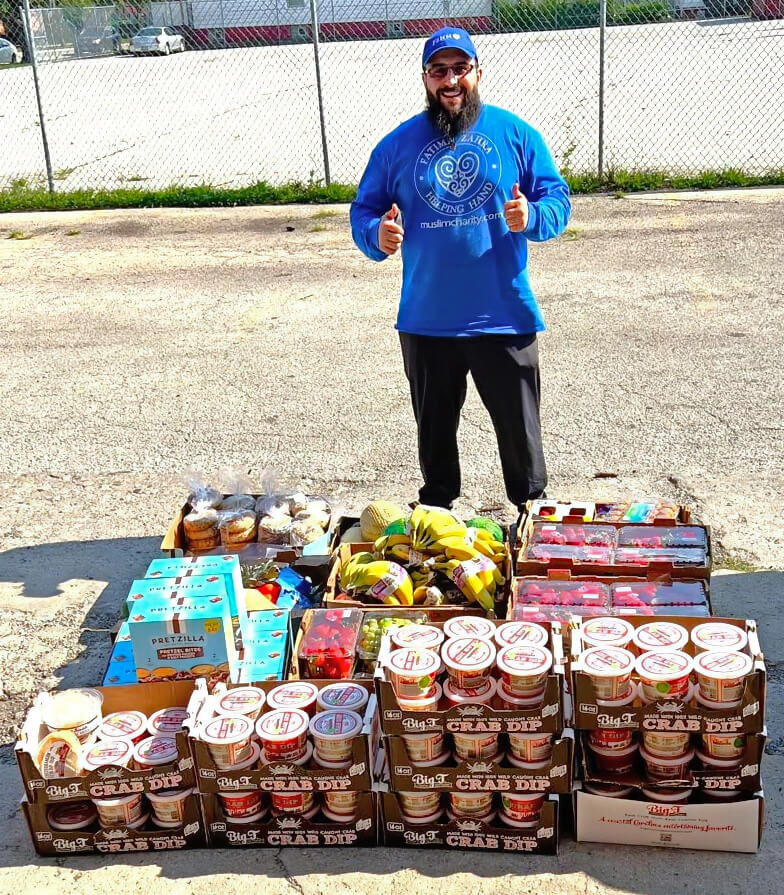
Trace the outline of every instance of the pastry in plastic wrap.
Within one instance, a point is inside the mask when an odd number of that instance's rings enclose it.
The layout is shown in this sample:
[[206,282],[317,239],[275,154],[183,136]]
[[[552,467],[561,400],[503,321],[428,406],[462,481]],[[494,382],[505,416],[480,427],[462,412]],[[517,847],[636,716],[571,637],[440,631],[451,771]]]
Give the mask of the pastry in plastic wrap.
[[227,511],[248,510],[255,511],[256,500],[252,495],[246,494],[232,494],[222,499],[219,509],[223,511]]
[[258,498],[255,505],[255,511],[260,517],[273,516],[279,517],[282,516],[289,517],[289,504],[284,496],[272,494],[265,494]]
[[207,485],[198,485],[189,493],[187,502],[191,507],[195,511],[218,507],[222,500],[222,496],[221,492]]
[[286,515],[278,515],[272,516],[268,515],[261,518],[258,524],[258,540],[259,542],[283,545],[289,544],[289,533],[292,525],[292,521],[290,517]]
[[294,492],[285,498],[289,506],[289,514],[293,517],[308,507],[309,499],[303,492]]
[[255,511],[251,510],[239,510],[221,514],[220,529],[221,544],[226,547],[236,547],[256,540],[257,526]]
[[324,528],[310,519],[304,518],[294,522],[289,533],[292,546],[304,546],[313,542],[324,535]]
[[295,522],[307,522],[321,528],[323,533],[328,527],[330,517],[328,513],[318,509],[312,511],[309,509],[305,509],[297,514],[295,518]]
[[221,542],[219,527],[219,514],[214,508],[205,508],[200,510],[194,510],[186,515],[183,519],[183,527],[188,548],[195,551],[211,549],[220,546]]

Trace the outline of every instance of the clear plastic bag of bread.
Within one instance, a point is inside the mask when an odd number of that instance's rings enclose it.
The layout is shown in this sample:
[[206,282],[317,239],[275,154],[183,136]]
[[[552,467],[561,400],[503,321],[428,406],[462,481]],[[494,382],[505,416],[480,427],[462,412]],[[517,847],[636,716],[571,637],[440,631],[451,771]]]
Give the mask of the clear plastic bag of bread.
[[219,511],[219,528],[221,545],[229,551],[239,549],[252,542],[256,541],[258,529],[257,515],[254,509],[232,509]]
[[332,515],[331,509],[326,499],[322,497],[307,497],[299,492],[289,496],[290,505],[294,519],[290,533],[292,546],[306,546],[324,535],[329,528]]
[[290,517],[289,504],[279,487],[277,476],[274,470],[266,469],[262,476],[262,495],[256,500],[255,509],[260,520],[265,517],[286,516]]
[[200,472],[189,468],[184,475],[184,482],[188,492],[187,503],[190,508],[183,518],[183,531],[186,547],[191,552],[201,552],[221,546],[219,526],[219,515],[216,507],[221,503],[222,493],[211,486]]
[[223,497],[222,493],[210,484],[200,471],[190,468],[184,474],[183,479],[188,492],[187,502],[193,511],[197,511],[211,508],[216,510],[220,505]]
[[255,511],[256,500],[252,494],[252,482],[247,472],[234,468],[228,467],[221,471],[220,480],[224,496],[218,509],[222,511]]

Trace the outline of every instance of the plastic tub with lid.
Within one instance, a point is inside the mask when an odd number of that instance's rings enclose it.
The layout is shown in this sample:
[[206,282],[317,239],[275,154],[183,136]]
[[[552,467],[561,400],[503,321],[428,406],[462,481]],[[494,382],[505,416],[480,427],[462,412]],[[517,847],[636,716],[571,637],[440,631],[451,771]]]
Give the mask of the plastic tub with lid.
[[148,718],[148,732],[154,736],[159,735],[167,737],[174,738],[178,732],[182,730],[184,721],[188,718],[188,712],[186,707],[175,706],[162,709],[155,712]]
[[487,619],[476,616],[457,616],[444,622],[443,631],[447,638],[454,639],[465,637],[472,637],[490,640],[494,638],[496,627]]
[[445,755],[445,744],[443,732],[438,730],[423,733],[403,735],[403,739],[409,759],[412,764],[431,761]]
[[652,650],[642,654],[637,660],[635,667],[640,679],[640,695],[642,700],[647,703],[659,700],[670,700],[683,701],[688,698],[690,691],[690,675],[694,665],[693,659],[681,650]]
[[626,748],[631,745],[633,738],[633,732],[629,729],[603,728],[597,728],[589,732],[588,739],[591,744],[602,749],[607,749],[612,750],[617,749],[621,750]]
[[581,660],[585,672],[592,682],[597,700],[601,699],[610,705],[613,701],[626,699],[631,685],[631,676],[635,666],[635,655],[628,650],[618,647],[592,647],[582,653]]
[[147,797],[151,804],[154,818],[165,824],[177,826],[181,825],[184,819],[188,798],[193,792],[192,788],[187,789],[163,790],[156,793],[148,793]]
[[631,772],[634,768],[635,760],[638,750],[638,744],[634,742],[622,749],[614,748],[608,749],[597,746],[589,741],[587,745],[589,751],[599,772],[610,774],[623,774]]
[[538,822],[545,796],[541,793],[501,793],[502,814],[513,821],[527,823]]
[[671,759],[658,757],[652,754],[643,747],[640,747],[640,754],[645,764],[647,774],[650,779],[658,781],[671,780],[682,780],[688,778],[690,766],[696,750],[691,749],[682,755]]
[[89,688],[73,688],[50,694],[44,694],[41,707],[41,715],[44,723],[50,732],[69,731],[73,733],[80,743],[85,743],[95,732],[101,724],[103,696],[99,691]]
[[324,813],[329,812],[334,815],[331,819],[345,821],[355,815],[359,803],[360,793],[356,791],[328,791],[324,793]]
[[398,696],[398,704],[401,710],[409,712],[434,712],[438,710],[443,691],[441,684],[435,683],[428,691],[415,698],[405,698]]
[[341,762],[351,758],[353,751],[353,739],[361,734],[363,723],[361,716],[355,712],[347,710],[332,710],[318,713],[310,722],[309,729],[315,749],[321,757],[329,761]]
[[632,643],[640,654],[650,650],[669,649],[682,650],[689,641],[689,632],[680,624],[664,621],[655,621],[639,626],[632,637]]
[[300,758],[305,754],[307,749],[310,718],[305,712],[299,709],[285,710],[281,709],[266,713],[259,718],[256,724],[256,732],[262,745],[265,756],[270,761],[290,762]]
[[110,740],[119,739],[130,740],[135,744],[149,735],[148,727],[149,719],[142,712],[134,710],[112,712],[104,717],[97,731],[98,740]]
[[426,624],[415,624],[393,629],[391,636],[392,646],[397,649],[430,650],[438,651],[445,639],[444,633],[437,628]]
[[658,758],[676,759],[681,757],[689,751],[690,743],[690,734],[686,732],[670,731],[655,731],[642,731],[643,747],[652,755]]
[[540,625],[532,622],[522,621],[512,621],[501,625],[495,630],[494,639],[499,649],[508,646],[517,645],[540,646],[547,647],[549,639],[548,631]]
[[205,724],[198,733],[199,738],[207,744],[211,757],[219,769],[228,769],[245,761],[250,755],[252,751],[252,738],[254,730],[254,722],[245,715],[217,715]]
[[71,832],[81,830],[85,830],[94,826],[98,820],[98,815],[95,805],[88,801],[77,801],[51,806],[47,811],[48,822],[52,829]]
[[82,756],[82,767],[88,774],[106,766],[128,768],[134,759],[135,744],[131,739],[122,739],[117,738],[110,740],[97,740]]
[[416,818],[427,817],[440,810],[441,806],[441,794],[436,791],[412,791],[410,792],[399,792],[398,797],[402,810],[407,816]]
[[490,675],[496,658],[496,649],[494,644],[488,640],[474,637],[464,637],[447,640],[441,650],[441,657],[452,681],[457,689],[474,689],[482,687]]
[[746,738],[745,734],[707,733],[702,733],[702,753],[712,758],[722,760],[739,760],[745,752],[746,744]]
[[363,715],[369,699],[368,690],[358,684],[350,682],[341,682],[327,685],[319,690],[317,698],[317,712],[339,709],[353,711]]
[[715,773],[720,773],[731,774],[739,770],[742,764],[740,756],[726,759],[716,758],[697,749],[696,754],[697,759],[705,770]]
[[549,733],[516,733],[510,732],[508,736],[510,747],[509,760],[516,759],[527,762],[534,762],[549,761],[552,755],[553,744],[552,739],[553,735]]
[[442,818],[444,811],[440,806],[434,811],[428,815],[421,816],[411,815],[401,811],[401,818],[403,822],[412,825],[424,825],[439,822]]
[[454,821],[463,821],[469,819],[489,825],[491,825],[495,819],[497,813],[494,809],[482,816],[460,814],[450,807],[446,809],[446,813],[449,820]]
[[151,769],[168,764],[177,760],[179,755],[176,740],[168,737],[154,736],[140,741],[135,747],[133,757],[134,766],[138,769]]
[[240,715],[248,717],[252,721],[256,720],[264,707],[266,700],[264,691],[259,688],[251,686],[244,686],[231,689],[220,695],[215,703],[214,710],[217,715],[232,716]]
[[436,678],[441,669],[441,661],[437,653],[431,650],[398,649],[392,652],[387,661],[386,666],[392,686],[397,697],[410,700],[419,699],[431,690],[436,682]]
[[263,815],[264,801],[263,794],[258,790],[243,792],[218,791],[218,797],[224,812],[228,818],[234,820],[238,818],[250,818],[257,819]]
[[313,792],[304,791],[300,792],[271,792],[271,801],[273,810],[280,814],[305,814],[315,807],[314,800],[314,796]]
[[462,792],[454,791],[449,793],[450,808],[455,815],[462,817],[474,817],[481,818],[493,811],[493,792]]
[[298,709],[310,715],[315,713],[319,691],[315,685],[306,681],[291,681],[274,688],[267,693],[267,706],[273,710],[287,710]]
[[509,693],[504,688],[502,680],[498,685],[496,702],[502,710],[511,711],[529,711],[536,708],[542,704],[543,696],[543,692],[537,695],[530,697],[519,697]]
[[457,758],[464,761],[481,760],[487,761],[493,758],[499,751],[498,733],[453,733],[454,750]]
[[748,643],[748,636],[743,628],[723,622],[711,622],[701,623],[692,629],[691,641],[697,651],[711,651],[736,652],[743,651]]
[[496,661],[505,691],[512,696],[530,698],[542,694],[545,688],[548,675],[552,669],[553,661],[552,653],[546,647],[521,644],[504,647],[498,653]]
[[698,654],[694,662],[694,670],[700,692],[704,698],[712,702],[724,704],[725,706],[736,705],[742,698],[747,678],[753,667],[753,661],[746,653],[727,651],[723,652],[706,651]]
[[102,827],[110,827],[129,826],[140,819],[144,814],[144,808],[142,798],[142,793],[131,793],[131,794],[104,799],[93,798],[93,802],[97,809],[100,823]]
[[631,641],[634,634],[634,627],[627,621],[621,618],[613,617],[596,617],[583,622],[580,632],[583,642],[587,648],[604,647],[610,647],[625,648]]
[[586,781],[582,784],[585,792],[590,794],[613,798],[627,798],[631,796],[634,790],[634,787],[615,784],[603,783],[592,781]]
[[443,694],[450,707],[468,704],[479,704],[490,705],[495,697],[498,687],[497,681],[492,678],[487,678],[484,684],[479,687],[470,689],[456,688],[451,678],[447,678],[443,685]]

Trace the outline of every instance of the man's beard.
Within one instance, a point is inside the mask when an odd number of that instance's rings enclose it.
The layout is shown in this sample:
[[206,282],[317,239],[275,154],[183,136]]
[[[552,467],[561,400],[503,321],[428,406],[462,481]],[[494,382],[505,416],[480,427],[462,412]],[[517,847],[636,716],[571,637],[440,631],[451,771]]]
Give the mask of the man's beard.
[[445,109],[436,95],[426,91],[428,117],[432,124],[448,138],[452,140],[468,130],[476,123],[482,108],[478,85],[472,89],[466,90],[463,106],[457,113],[453,114]]

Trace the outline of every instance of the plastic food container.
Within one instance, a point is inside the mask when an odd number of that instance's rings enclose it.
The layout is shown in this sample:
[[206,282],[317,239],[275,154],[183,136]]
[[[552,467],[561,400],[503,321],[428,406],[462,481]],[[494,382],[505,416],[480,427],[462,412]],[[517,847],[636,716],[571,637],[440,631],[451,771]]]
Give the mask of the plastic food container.
[[188,798],[194,790],[190,789],[163,790],[157,793],[148,793],[147,797],[152,805],[153,818],[168,826],[178,826],[183,823]]
[[318,691],[317,702],[317,712],[339,709],[352,711],[362,715],[369,700],[369,692],[363,687],[354,683],[347,682],[327,685]]
[[703,768],[714,773],[724,773],[729,774],[737,771],[741,767],[742,761],[740,757],[735,757],[728,759],[721,759],[713,757],[701,751],[697,751],[696,755]]
[[401,811],[401,819],[406,823],[413,825],[423,825],[438,822],[441,818],[444,810],[440,807],[430,815],[422,816],[418,816],[406,814],[405,812]]
[[662,731],[644,731],[642,735],[644,748],[652,755],[658,758],[670,758],[675,759],[684,755],[689,751],[690,741],[690,734],[684,732]]
[[[312,757],[312,767],[315,769],[323,769],[338,772],[344,771],[351,767],[352,759],[350,758],[343,761],[333,762],[325,759],[313,750],[311,743],[308,743],[308,751],[305,758]],[[300,765],[304,763],[303,759],[295,761],[295,764]]]
[[543,692],[532,697],[519,697],[509,693],[503,688],[503,682],[499,682],[497,693],[497,702],[502,710],[513,711],[525,711],[534,709],[541,705],[543,696]]
[[743,628],[722,622],[705,622],[692,629],[691,640],[697,651],[740,652],[746,648],[748,641],[747,635]]
[[60,831],[75,831],[87,829],[97,822],[98,814],[95,805],[88,801],[78,801],[51,806],[47,812],[48,822],[52,829]]
[[638,686],[634,682],[630,682],[630,687],[628,693],[624,696],[618,699],[612,700],[596,699],[597,705],[602,706],[622,707],[623,706],[633,704],[638,692]]
[[660,803],[673,804],[686,804],[692,794],[691,788],[665,788],[657,789],[642,787],[641,791],[643,795],[647,800]]
[[633,735],[630,729],[600,728],[589,731],[589,741],[593,746],[608,750],[620,750],[628,748],[632,744]]
[[261,712],[266,700],[264,691],[256,687],[244,686],[228,690],[219,697],[214,709],[216,714],[224,716],[231,716],[242,715],[255,722]]
[[450,821],[463,821],[470,817],[474,821],[489,825],[495,820],[496,812],[492,810],[484,816],[464,815],[459,814],[450,808],[447,808],[446,813]]
[[496,649],[494,644],[485,639],[472,637],[464,637],[447,640],[441,649],[441,657],[452,681],[457,689],[474,689],[482,687],[489,676],[496,658]]
[[514,733],[510,732],[508,736],[510,747],[510,753],[509,758],[515,758],[522,761],[531,762],[547,761],[551,758],[553,745],[552,740],[552,734],[546,733]]
[[327,609],[312,611],[311,623],[305,632],[299,647],[298,654],[300,677],[314,679],[349,679],[352,675],[357,645],[362,625],[363,611],[356,609]]
[[477,817],[482,818],[489,814],[493,809],[493,794],[481,792],[450,792],[449,797],[450,807],[455,816],[462,817]]
[[69,731],[73,733],[80,743],[85,743],[95,733],[101,722],[103,696],[99,691],[88,688],[74,688],[45,695],[41,709],[42,720],[50,732]]
[[530,698],[542,694],[545,688],[547,677],[552,667],[553,659],[551,651],[544,646],[531,646],[523,644],[505,647],[500,650],[496,660],[505,691],[512,696]]
[[135,743],[148,736],[148,717],[139,711],[130,710],[114,712],[104,717],[98,729],[97,736],[99,740],[128,739]]
[[490,760],[499,752],[498,733],[481,733],[477,734],[459,733],[453,733],[454,750],[457,758],[466,761],[479,759],[484,760]]
[[441,810],[441,793],[434,791],[419,791],[415,792],[400,792],[398,795],[401,807],[404,813],[410,818],[426,818]]
[[271,799],[273,810],[281,814],[296,814],[303,815],[310,811],[315,807],[314,800],[314,796],[312,792],[271,792]]
[[596,795],[614,798],[626,798],[632,794],[634,787],[612,784],[586,781],[583,784],[584,791],[591,794]]
[[742,698],[746,680],[753,667],[753,661],[748,655],[738,652],[726,652],[706,651],[698,654],[694,661],[694,669],[700,692],[707,700],[722,704],[726,707],[737,704]]
[[143,814],[142,793],[134,793],[109,799],[92,799],[97,809],[100,823],[102,827],[110,827],[129,826],[142,818]]
[[410,734],[402,735],[409,759],[413,765],[441,758],[445,753],[444,735],[440,730],[418,734]]
[[736,708],[740,705],[741,700],[729,702],[718,702],[705,698],[698,686],[696,688],[696,700],[698,705],[709,710],[716,711],[726,710]]
[[499,626],[495,631],[494,639],[499,649],[508,646],[516,645],[539,646],[547,647],[549,636],[547,630],[542,626],[532,622],[522,621],[512,621]]
[[170,737],[156,736],[141,740],[134,749],[133,760],[134,766],[138,769],[150,769],[168,764],[177,760],[179,755],[176,741]]
[[261,756],[261,747],[257,742],[253,741],[251,745],[251,753],[245,760],[233,766],[221,769],[234,771],[251,769],[255,768],[259,761]]
[[632,641],[638,652],[642,653],[651,650],[669,649],[680,650],[688,643],[689,637],[688,631],[680,625],[670,622],[663,621],[647,623],[639,627],[634,634]]
[[436,683],[428,691],[419,697],[411,699],[405,699],[398,696],[398,704],[402,711],[421,712],[433,712],[438,710],[438,706],[442,695],[442,688],[440,684]]
[[498,811],[498,819],[503,825],[518,829],[533,830],[537,828],[539,823],[539,818],[532,821],[518,821],[512,818],[503,811]]
[[188,716],[187,708],[183,707],[169,707],[157,711],[150,716],[148,720],[148,732],[154,736],[158,735],[167,737],[174,738],[178,732],[182,730],[184,721]]
[[695,753],[694,749],[691,749],[681,756],[669,759],[655,756],[643,747],[640,747],[640,754],[645,763],[648,776],[654,780],[682,780],[688,777],[689,768]]
[[355,712],[344,710],[333,710],[319,713],[309,722],[309,729],[316,752],[327,761],[342,762],[352,757],[352,740],[361,733],[363,722],[361,716]]
[[335,815],[332,819],[341,820],[345,820],[355,815],[359,803],[360,793],[355,791],[342,792],[334,791],[336,792],[328,791],[324,793],[325,813],[328,811]]
[[744,799],[746,794],[743,790],[733,789],[734,790],[711,789],[701,790],[700,795],[709,802],[713,803],[718,802],[722,803],[740,801]]
[[444,622],[443,629],[444,635],[450,639],[457,639],[467,637],[492,640],[496,630],[495,626],[488,620],[482,617],[466,616],[458,616]]
[[315,685],[305,681],[286,683],[269,691],[267,695],[267,706],[273,710],[289,710],[296,709],[306,712],[309,716],[315,713],[319,691]]
[[[521,759],[510,753],[506,755],[508,762],[512,765],[516,767],[525,769],[533,773],[547,770],[551,762],[550,758],[537,761],[529,761]],[[501,759],[497,759],[499,762]]]
[[703,753],[713,759],[726,760],[739,760],[745,751],[746,745],[746,736],[741,734],[730,734],[702,733],[703,751],[697,753],[699,759]]
[[583,642],[588,648],[603,647],[612,647],[625,648],[633,638],[634,628],[630,623],[621,618],[609,617],[599,617],[584,621],[580,630]]
[[244,792],[219,792],[218,797],[224,812],[229,819],[257,819],[262,816],[264,807],[263,796],[259,790]]
[[252,738],[254,730],[254,725],[251,719],[243,715],[217,715],[205,725],[198,736],[207,744],[212,758],[218,768],[223,769],[228,769],[243,762],[250,757],[252,750]]
[[634,767],[635,759],[638,749],[638,744],[634,742],[622,749],[618,748],[605,748],[597,746],[589,741],[587,745],[589,750],[593,757],[597,770],[602,773],[613,774],[623,774],[631,772]]
[[441,668],[441,661],[437,653],[430,650],[422,650],[398,649],[391,653],[387,663],[387,668],[392,685],[397,697],[410,700],[420,699],[431,690],[436,682],[436,677]]
[[496,681],[492,678],[487,678],[485,684],[477,688],[464,690],[456,687],[450,677],[443,683],[443,694],[451,707],[466,704],[481,704],[490,705],[496,694],[498,686]]
[[[316,754],[312,743],[307,742],[304,754],[298,758],[289,760],[285,763],[302,767],[309,763],[314,755]],[[260,760],[261,764],[266,765],[280,761],[280,759],[273,759],[266,755],[262,748]],[[332,767],[338,769],[342,769],[350,765],[349,761],[344,762],[338,762],[332,763]],[[327,762],[325,764],[329,765],[331,763]]]
[[664,699],[683,701],[688,698],[690,690],[690,675],[694,664],[692,658],[680,650],[654,650],[641,654],[635,666],[640,679],[640,695],[643,701],[647,703]]
[[545,798],[543,794],[519,793],[503,793],[501,796],[502,814],[513,821],[527,823],[538,822],[542,806]]
[[262,745],[265,756],[270,762],[280,761],[291,762],[303,757],[306,752],[310,718],[304,711],[297,709],[290,710],[278,710],[266,713],[256,722],[256,732]]
[[628,650],[615,647],[593,647],[582,653],[582,663],[586,673],[592,681],[597,699],[605,700],[608,705],[627,698],[631,687],[631,675],[635,665],[635,656]]
[[424,624],[416,624],[394,629],[391,635],[391,642],[396,649],[430,650],[439,650],[445,638],[444,633],[437,628]]
[[131,739],[114,739],[110,740],[99,740],[82,756],[82,767],[88,774],[100,768],[108,766],[126,768],[130,765],[134,756],[135,745]]

